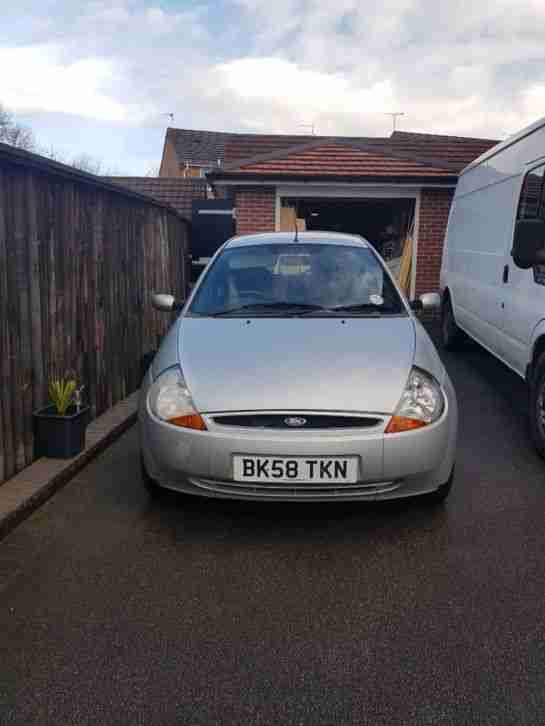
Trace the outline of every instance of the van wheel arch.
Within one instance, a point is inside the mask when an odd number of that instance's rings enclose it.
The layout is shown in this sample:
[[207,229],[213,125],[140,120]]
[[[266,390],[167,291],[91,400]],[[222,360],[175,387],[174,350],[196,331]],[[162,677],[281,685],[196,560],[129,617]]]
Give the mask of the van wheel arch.
[[450,292],[448,288],[443,291],[441,310],[441,335],[443,346],[446,350],[457,350],[464,341],[464,333],[458,326],[455,321]]
[[542,347],[540,352],[536,349],[529,375],[529,421],[530,429],[535,448],[542,457],[545,458],[545,347]]
[[534,344],[530,361],[527,367],[526,376],[526,381],[530,388],[533,384],[536,369],[536,365],[540,357],[545,351],[545,335],[541,335]]

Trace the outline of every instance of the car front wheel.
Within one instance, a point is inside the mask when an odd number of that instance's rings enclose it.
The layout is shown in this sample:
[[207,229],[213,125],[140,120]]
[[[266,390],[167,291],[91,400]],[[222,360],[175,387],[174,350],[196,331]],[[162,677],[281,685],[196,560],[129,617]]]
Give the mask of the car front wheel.
[[439,506],[444,502],[452,490],[454,475],[454,466],[448,480],[434,491],[427,494],[422,495],[423,503],[430,506]]

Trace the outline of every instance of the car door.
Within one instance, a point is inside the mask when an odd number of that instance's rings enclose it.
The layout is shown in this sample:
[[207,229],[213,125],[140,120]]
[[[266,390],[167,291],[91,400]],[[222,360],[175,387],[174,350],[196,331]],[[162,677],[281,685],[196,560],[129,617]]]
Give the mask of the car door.
[[[518,268],[514,263],[511,254],[511,243],[505,251],[505,259],[502,274],[503,339],[503,356],[507,364],[524,377],[529,357],[529,348],[532,332],[539,321],[545,318],[545,267],[540,265],[526,270]],[[516,219],[534,219],[540,217],[545,220],[545,164],[542,158],[539,164],[529,165],[522,180],[516,213]]]

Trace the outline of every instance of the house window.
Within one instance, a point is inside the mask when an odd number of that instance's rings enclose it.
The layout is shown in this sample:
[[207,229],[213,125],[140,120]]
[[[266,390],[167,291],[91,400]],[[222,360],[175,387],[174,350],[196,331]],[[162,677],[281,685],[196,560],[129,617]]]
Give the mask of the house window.
[[545,221],[545,201],[544,194],[545,164],[528,172],[524,180],[520,198],[517,219],[533,219],[540,218]]

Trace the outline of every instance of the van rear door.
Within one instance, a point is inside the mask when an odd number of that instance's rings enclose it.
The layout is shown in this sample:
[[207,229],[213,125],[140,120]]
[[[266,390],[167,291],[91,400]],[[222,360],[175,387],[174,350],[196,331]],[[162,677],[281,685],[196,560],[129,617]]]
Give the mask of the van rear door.
[[[504,347],[503,356],[507,364],[524,377],[530,354],[529,350],[533,329],[545,317],[545,271],[539,266],[526,270],[518,268],[514,263],[511,254],[514,226],[513,222],[509,243],[505,250],[504,270],[502,278],[502,291]],[[542,158],[538,164],[534,163],[527,166],[520,185],[520,194],[516,196],[517,206],[513,214],[514,219],[530,219],[538,217],[545,219],[545,164]]]
[[512,222],[512,190],[505,184],[486,184],[483,169],[479,167],[462,176],[457,190],[449,223],[445,265],[446,273],[443,277],[443,284],[449,287],[457,323],[474,338],[497,355],[502,356],[502,335],[503,313],[500,297],[500,291],[505,252]]

